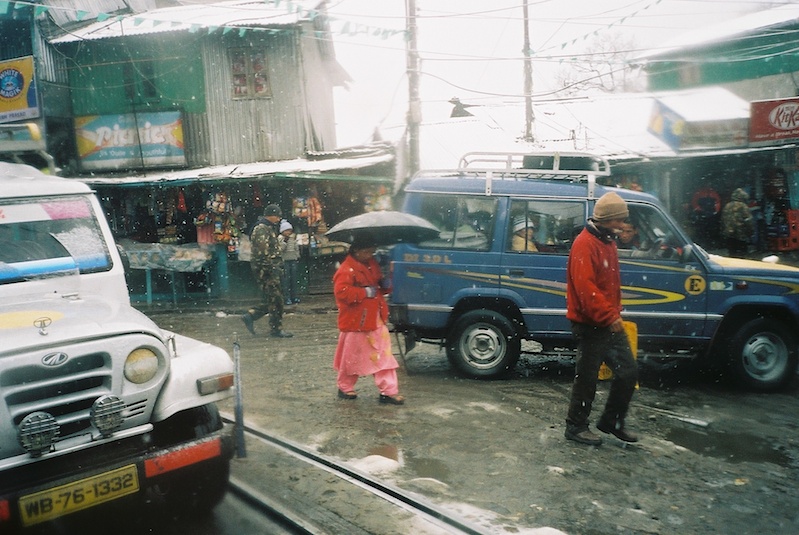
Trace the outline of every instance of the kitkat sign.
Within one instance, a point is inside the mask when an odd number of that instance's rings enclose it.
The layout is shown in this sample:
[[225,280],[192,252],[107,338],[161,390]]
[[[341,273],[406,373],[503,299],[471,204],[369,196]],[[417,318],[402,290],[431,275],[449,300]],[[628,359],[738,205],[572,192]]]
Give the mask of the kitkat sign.
[[750,106],[750,127],[749,140],[751,144],[769,144],[799,140],[799,98],[773,100],[752,102]]

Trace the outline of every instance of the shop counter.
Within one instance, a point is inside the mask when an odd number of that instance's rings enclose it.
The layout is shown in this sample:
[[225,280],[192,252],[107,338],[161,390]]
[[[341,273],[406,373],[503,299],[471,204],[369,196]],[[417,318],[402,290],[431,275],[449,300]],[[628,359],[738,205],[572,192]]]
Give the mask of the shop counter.
[[152,272],[157,269],[165,272],[169,275],[173,303],[177,302],[179,296],[185,296],[185,288],[176,282],[175,273],[189,273],[204,272],[206,279],[207,286],[210,287],[209,274],[209,267],[214,258],[213,249],[202,247],[196,244],[189,244],[179,245],[155,243],[142,243],[129,240],[120,240],[119,244],[127,257],[130,270],[143,270],[145,274],[145,297],[147,304],[152,304],[154,296],[153,289]]

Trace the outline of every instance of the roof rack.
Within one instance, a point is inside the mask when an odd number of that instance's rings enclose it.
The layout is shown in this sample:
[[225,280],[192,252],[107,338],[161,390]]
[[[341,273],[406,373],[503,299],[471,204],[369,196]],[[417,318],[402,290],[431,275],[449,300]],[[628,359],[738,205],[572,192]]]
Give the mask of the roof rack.
[[574,152],[470,152],[463,155],[457,169],[441,170],[422,170],[417,175],[445,177],[478,178],[486,180],[485,195],[491,195],[493,180],[523,180],[527,179],[544,180],[558,180],[574,182],[587,182],[588,198],[593,198],[597,176],[610,176],[611,172],[608,160],[602,157],[588,153]]
[[610,165],[607,159],[590,153],[574,152],[561,152],[469,152],[462,156],[458,167],[462,169],[479,167],[485,169],[498,169],[517,172],[525,172],[538,174],[542,171],[548,171],[554,175],[567,174],[585,175],[591,172],[595,175],[607,176],[611,174]]

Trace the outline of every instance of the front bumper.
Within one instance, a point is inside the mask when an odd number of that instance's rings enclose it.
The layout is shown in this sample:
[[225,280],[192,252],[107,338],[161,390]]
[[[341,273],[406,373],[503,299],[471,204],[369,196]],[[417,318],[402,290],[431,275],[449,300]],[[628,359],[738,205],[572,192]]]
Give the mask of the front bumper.
[[178,443],[164,447],[153,447],[150,434],[124,439],[71,454],[24,465],[0,472],[0,532],[3,533],[53,520],[60,517],[120,500],[140,495],[166,475],[173,476],[184,470],[197,469],[214,462],[229,462],[234,450],[234,441],[230,425],[201,438]]

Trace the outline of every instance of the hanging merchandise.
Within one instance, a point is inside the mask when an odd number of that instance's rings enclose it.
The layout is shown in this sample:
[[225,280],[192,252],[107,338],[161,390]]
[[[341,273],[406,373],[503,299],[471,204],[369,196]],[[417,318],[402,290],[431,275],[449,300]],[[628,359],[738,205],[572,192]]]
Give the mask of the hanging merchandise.
[[392,200],[385,186],[381,186],[372,193],[365,195],[364,200],[364,212],[392,210]]
[[253,195],[253,200],[252,207],[263,207],[262,199],[262,195],[259,187],[256,183],[252,185]]
[[205,211],[194,220],[198,231],[198,243],[203,244],[215,243],[226,244],[234,249],[230,252],[235,252],[240,231],[236,223],[234,211],[226,193],[222,192],[212,193],[206,204]]
[[177,210],[183,213],[187,213],[187,207],[184,192],[182,188],[178,190]]
[[324,222],[322,203],[318,200],[318,193],[315,187],[311,187],[308,192],[307,205],[307,213],[306,218],[310,234],[323,234],[322,230],[325,230],[326,226]]
[[307,219],[308,215],[308,203],[306,197],[295,197],[292,201],[292,214],[295,218],[300,219]]

